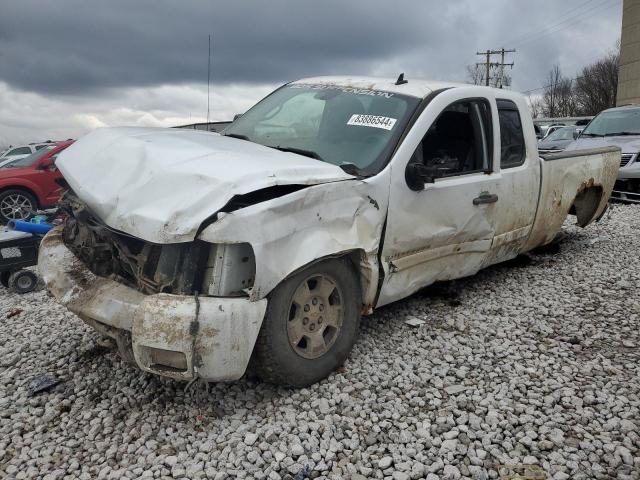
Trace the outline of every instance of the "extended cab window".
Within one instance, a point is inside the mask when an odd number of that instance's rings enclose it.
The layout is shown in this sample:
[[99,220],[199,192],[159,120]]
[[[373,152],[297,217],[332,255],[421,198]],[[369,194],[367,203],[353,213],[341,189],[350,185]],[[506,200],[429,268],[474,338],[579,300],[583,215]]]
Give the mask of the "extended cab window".
[[500,129],[501,147],[501,169],[520,166],[524,163],[526,155],[525,143],[521,121],[518,109],[515,103],[509,100],[497,100]]
[[415,153],[412,161],[420,162],[433,171],[435,178],[487,171],[491,168],[490,162],[491,154],[490,111],[487,102],[483,100],[465,100],[450,105],[441,113],[429,129]]

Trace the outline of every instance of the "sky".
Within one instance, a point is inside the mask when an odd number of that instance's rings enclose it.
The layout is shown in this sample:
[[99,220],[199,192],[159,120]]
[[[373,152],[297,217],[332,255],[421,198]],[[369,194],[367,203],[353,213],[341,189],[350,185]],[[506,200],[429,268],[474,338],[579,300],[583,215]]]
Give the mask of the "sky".
[[208,35],[213,35],[210,93],[210,120],[227,120],[246,109],[281,84],[303,77],[334,74],[396,77],[403,71],[406,78],[466,81],[466,66],[482,60],[476,53],[487,49],[516,48],[506,59],[514,62],[512,90],[525,91],[543,86],[548,71],[558,63],[566,76],[574,77],[580,69],[613,49],[620,35],[622,0],[393,0],[324,0],[320,1],[250,0],[223,1],[211,0],[108,0],[0,0],[0,146],[53,139],[77,138],[97,127],[131,125],[165,127],[205,121],[207,117],[207,79]]

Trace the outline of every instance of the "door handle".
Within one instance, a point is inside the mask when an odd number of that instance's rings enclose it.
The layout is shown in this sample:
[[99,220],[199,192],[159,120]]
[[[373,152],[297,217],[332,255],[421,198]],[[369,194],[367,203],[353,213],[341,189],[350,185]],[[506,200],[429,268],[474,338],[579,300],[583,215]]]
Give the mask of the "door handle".
[[477,205],[494,203],[498,201],[498,195],[494,194],[493,194],[484,193],[479,196],[473,199],[473,205]]

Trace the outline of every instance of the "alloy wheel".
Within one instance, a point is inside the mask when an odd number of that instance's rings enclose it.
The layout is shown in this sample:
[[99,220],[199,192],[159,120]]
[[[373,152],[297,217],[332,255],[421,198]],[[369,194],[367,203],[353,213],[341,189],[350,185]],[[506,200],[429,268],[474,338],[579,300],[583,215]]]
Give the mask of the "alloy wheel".
[[331,347],[339,335],[344,320],[343,301],[343,295],[337,283],[329,276],[320,274],[312,276],[303,281],[294,292],[291,303],[287,325],[287,332],[290,345],[299,356],[308,359],[315,359],[325,354]]
[[26,196],[20,193],[12,193],[1,200],[0,205],[0,214],[5,218],[12,220],[25,220],[33,213],[33,206],[31,200]]

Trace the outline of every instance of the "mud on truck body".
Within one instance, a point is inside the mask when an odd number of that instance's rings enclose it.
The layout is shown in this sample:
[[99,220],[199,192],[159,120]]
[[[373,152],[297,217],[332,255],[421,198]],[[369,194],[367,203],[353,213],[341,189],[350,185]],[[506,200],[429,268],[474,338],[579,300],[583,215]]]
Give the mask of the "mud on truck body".
[[66,150],[57,163],[69,187],[62,204],[69,218],[42,241],[39,264],[45,283],[58,300],[99,332],[114,339],[122,356],[146,371],[182,380],[226,381],[240,378],[249,367],[265,380],[292,386],[309,385],[327,376],[345,361],[358,335],[360,315],[403,298],[436,281],[459,278],[552,241],[568,214],[576,214],[578,224],[585,227],[604,213],[620,162],[620,150],[608,148],[538,157],[534,128],[523,97],[512,92],[468,85],[366,78],[321,77],[285,84],[232,123],[221,135],[206,132],[135,128],[97,129]]

